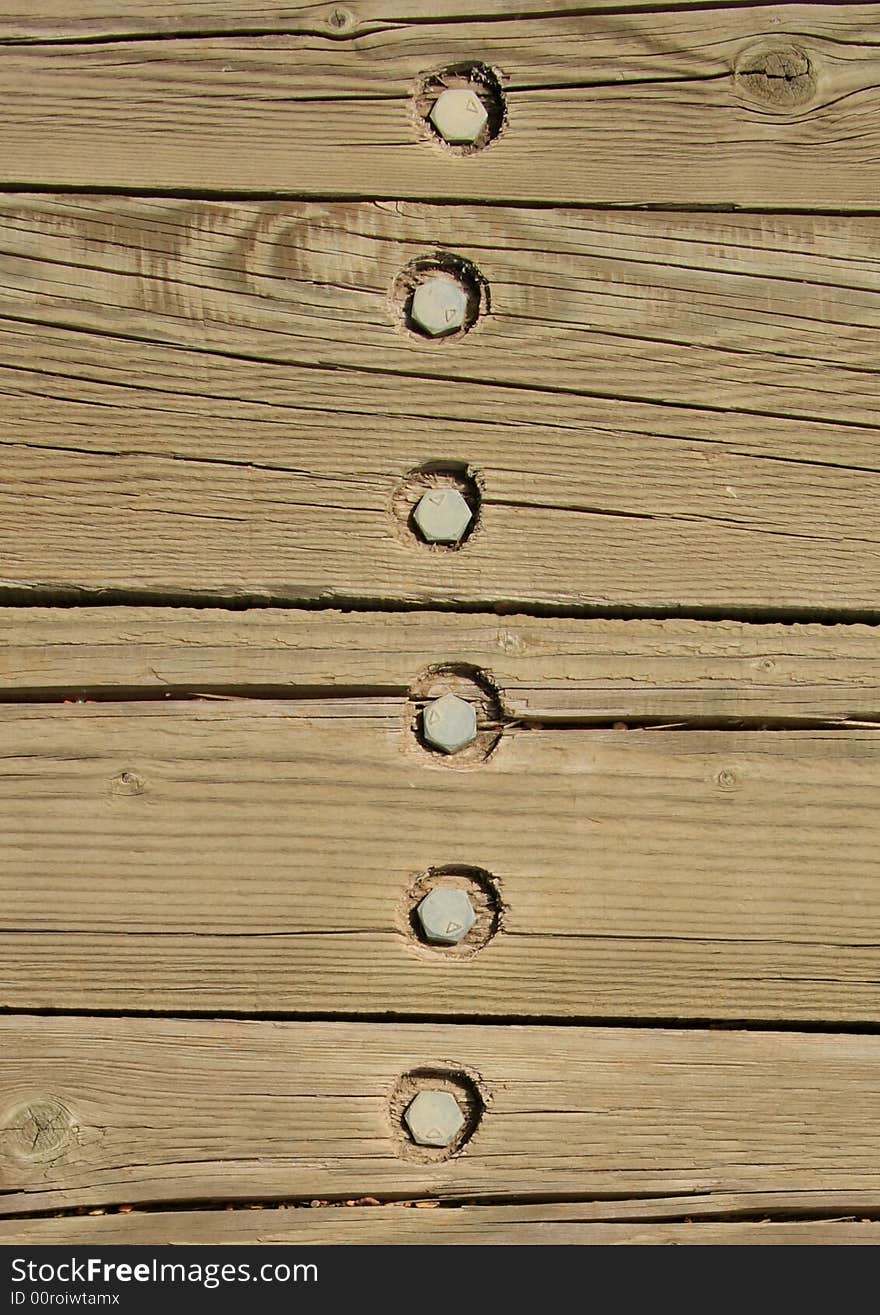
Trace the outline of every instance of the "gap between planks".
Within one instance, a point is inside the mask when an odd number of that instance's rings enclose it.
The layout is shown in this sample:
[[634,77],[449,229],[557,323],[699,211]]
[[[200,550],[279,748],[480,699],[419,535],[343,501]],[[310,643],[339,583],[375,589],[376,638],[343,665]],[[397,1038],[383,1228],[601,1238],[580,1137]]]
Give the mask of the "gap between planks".
[[[400,1208],[408,1204],[305,1209],[272,1205],[221,1209],[133,1210],[129,1213],[0,1219],[0,1246],[71,1245],[222,1245],[245,1244],[330,1245],[334,1244],[451,1245],[642,1245],[646,1244],[779,1245],[878,1245],[880,1224],[861,1210],[851,1218],[830,1200],[828,1218],[711,1219],[711,1201],[687,1196],[676,1201],[612,1202],[565,1206],[553,1205],[457,1206],[446,1208],[449,1203],[421,1202],[436,1209]],[[714,1204],[724,1212],[722,1197]],[[821,1217],[819,1206],[810,1212]]]

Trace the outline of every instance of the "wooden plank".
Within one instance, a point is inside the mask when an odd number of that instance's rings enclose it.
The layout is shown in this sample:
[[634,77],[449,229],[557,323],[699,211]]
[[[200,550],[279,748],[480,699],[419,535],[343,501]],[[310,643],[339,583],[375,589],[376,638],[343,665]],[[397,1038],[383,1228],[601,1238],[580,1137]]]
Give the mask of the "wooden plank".
[[[0,1211],[7,1215],[98,1204],[380,1194],[465,1199],[530,1195],[801,1191],[876,1192],[880,1189],[880,1127],[876,1090],[880,1037],[785,1033],[505,1027],[381,1025],[7,1017],[0,1019],[4,1053],[16,1056],[0,1073]],[[392,1118],[390,1101],[402,1076],[431,1064],[476,1075],[486,1109],[462,1150],[443,1160],[419,1160]]]
[[[880,907],[876,882],[878,741],[873,731],[583,731],[506,729],[488,762],[438,761],[415,743],[402,699],[350,698],[4,707],[0,713],[0,822],[2,826],[2,1006],[10,1008],[360,1014],[419,1017],[666,1018],[877,1022],[880,1017]],[[420,897],[419,875],[446,866],[488,872],[500,911],[497,933],[455,956],[421,946],[412,933],[408,913]]]
[[[328,4],[323,0],[252,0],[245,10],[227,0],[79,0],[74,14],[64,0],[8,0],[0,17],[0,41],[43,40],[123,39],[134,36],[179,37],[187,34],[276,32],[316,34],[344,40],[390,24],[397,26],[409,23],[473,23],[489,18],[535,17],[535,0],[394,0],[359,0],[356,12],[342,5]],[[587,14],[609,9],[622,13],[662,9],[657,0],[554,0],[553,14]],[[706,0],[676,0],[674,8],[703,7]],[[727,0],[727,7],[752,6],[755,0]],[[784,5],[795,0],[778,0]]]
[[[583,1206],[476,1206],[434,1210],[366,1207],[357,1209],[278,1209],[135,1212],[97,1217],[19,1218],[0,1220],[0,1246],[117,1245],[173,1246],[178,1245],[604,1245],[877,1245],[880,1240],[880,1223],[857,1220],[763,1222],[668,1222],[644,1218],[639,1222],[586,1222],[595,1211]],[[631,1214],[651,1215],[653,1202],[639,1202],[639,1209],[629,1202]],[[614,1203],[608,1203],[594,1213],[609,1213]],[[689,1198],[678,1203],[686,1212]]]
[[[750,451],[759,416],[770,415],[874,427],[880,402],[873,351],[880,326],[880,218],[654,214],[493,209],[489,236],[484,208],[411,205],[290,203],[226,204],[39,195],[6,199],[0,206],[0,241],[3,251],[0,317],[297,366],[340,368],[532,388],[745,413],[739,443]],[[388,295],[397,275],[416,256],[431,255],[439,245],[475,263],[488,283],[491,311],[470,334],[455,342],[434,342],[399,331]]]
[[[0,328],[0,385],[4,406],[0,589],[80,596],[82,590],[123,591],[130,600],[192,597],[492,606],[509,610],[591,608],[713,612],[859,619],[878,616],[877,429],[581,397],[551,392],[409,377],[248,361],[87,333],[7,324]],[[480,525],[461,552],[432,554],[408,537],[389,508],[408,472],[431,461],[473,468],[484,482]]]
[[0,700],[149,696],[228,692],[285,695],[348,693],[407,696],[421,673],[438,666],[480,669],[496,688],[504,718],[525,722],[590,724],[618,720],[687,723],[740,723],[805,724],[880,721],[880,656],[876,629],[866,626],[750,625],[736,622],[616,621],[457,614],[309,611],[83,607],[74,609],[0,608]]
[[[215,37],[103,44],[9,45],[4,62],[0,175],[7,188],[60,185],[89,188],[503,201],[853,209],[874,209],[880,173],[874,106],[877,6],[849,4],[680,10],[629,15],[575,12],[486,22],[389,24],[346,41],[312,35]],[[424,140],[411,103],[414,83],[423,73],[475,59],[502,69],[509,112],[508,130],[478,159],[464,161]],[[768,52],[792,48],[807,71],[800,80],[761,75]]]

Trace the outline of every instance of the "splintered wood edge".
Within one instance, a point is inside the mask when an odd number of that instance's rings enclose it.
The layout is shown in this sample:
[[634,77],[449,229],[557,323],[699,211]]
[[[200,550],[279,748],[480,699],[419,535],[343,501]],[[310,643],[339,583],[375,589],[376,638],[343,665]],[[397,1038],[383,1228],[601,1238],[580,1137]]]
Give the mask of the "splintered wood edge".
[[0,608],[0,702],[101,696],[117,699],[208,694],[407,698],[433,668],[462,666],[483,673],[497,693],[505,719],[554,721],[664,718],[669,720],[764,719],[773,722],[872,721],[880,717],[880,651],[875,628],[862,625],[793,625],[684,621],[618,621],[426,612],[400,613],[254,609],[247,612],[149,607]]
[[[353,1208],[262,1208],[160,1211],[0,1220],[0,1246],[75,1245],[331,1245],[335,1244],[404,1245],[607,1245],[611,1244],[746,1245],[875,1245],[880,1244],[880,1222],[855,1218],[738,1221],[694,1219],[702,1212],[691,1198],[680,1198],[667,1210],[663,1201],[589,1203],[585,1205],[467,1206],[444,1209],[432,1201]],[[822,1197],[830,1211],[847,1215],[830,1194]],[[675,1211],[686,1217],[681,1220],[668,1218]],[[629,1222],[627,1214],[639,1216],[636,1222]]]

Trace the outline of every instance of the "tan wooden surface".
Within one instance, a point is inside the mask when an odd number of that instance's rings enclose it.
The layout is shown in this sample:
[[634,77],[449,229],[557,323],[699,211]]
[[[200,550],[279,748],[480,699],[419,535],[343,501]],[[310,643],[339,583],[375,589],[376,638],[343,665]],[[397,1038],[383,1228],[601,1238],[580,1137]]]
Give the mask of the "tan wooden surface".
[[[0,1019],[4,1050],[18,1058],[0,1072],[0,1213],[19,1214],[77,1205],[248,1198],[387,1195],[496,1200],[530,1194],[582,1196],[716,1192],[878,1192],[880,1184],[876,1078],[880,1038],[867,1036],[645,1029],[607,1029],[232,1022],[156,1019],[37,1018],[20,1016]],[[418,1163],[395,1129],[388,1102],[402,1074],[437,1064],[476,1075],[486,1109],[470,1141],[452,1159]]]
[[[247,36],[43,46],[11,43],[4,55],[0,175],[8,188],[61,185],[90,188],[535,202],[810,209],[874,208],[880,172],[874,106],[876,5],[684,9],[636,14],[573,13],[487,22],[390,24],[343,42],[328,36]],[[449,157],[419,136],[411,105],[413,83],[424,72],[475,59],[498,66],[505,77],[510,119],[507,131],[479,161]],[[806,53],[815,83],[804,103],[790,107],[769,78],[768,100],[754,97],[733,70],[753,68],[753,51],[793,44]]]
[[[493,386],[527,388],[744,413],[755,418],[737,442],[746,454],[799,457],[763,438],[758,417],[767,415],[875,428],[880,398],[873,352],[880,325],[880,218],[659,213],[494,208],[488,237],[485,208],[394,203],[209,203],[80,196],[16,197],[0,201],[0,318],[299,366],[341,368]],[[396,275],[416,256],[429,256],[440,248],[473,260],[488,282],[491,311],[464,339],[434,342],[398,330],[389,296]],[[533,457],[534,472],[552,476],[542,444]],[[795,495],[798,470],[780,469]],[[828,450],[825,465],[840,460]]]
[[[462,766],[433,758],[416,743],[402,697],[5,706],[0,714],[0,816],[3,820],[2,1005],[13,1008],[129,1009],[485,1016],[778,1019],[876,1021],[880,1016],[877,948],[880,920],[875,881],[877,754],[873,731],[552,730],[507,725],[489,761]],[[406,923],[406,900],[420,874],[451,865],[486,870],[496,880],[502,908],[500,930],[474,957],[452,958],[418,946]]]
[[[518,210],[497,212],[495,250],[486,242],[481,212],[434,207],[227,205],[19,198],[2,212],[0,368],[4,409],[0,584],[17,592],[81,598],[84,591],[112,590],[153,602],[169,596],[594,609],[688,610],[769,615],[878,616],[878,436],[873,344],[878,328],[877,220],[817,217],[616,215]],[[483,263],[492,287],[492,313],[461,341],[430,345],[400,333],[386,296],[396,270],[439,240]],[[396,490],[412,468],[437,462],[472,468],[484,487],[480,524],[461,552],[437,554],[416,543],[391,511]]]
[[[301,0],[11,1],[0,16],[0,603],[0,1244],[297,1243],[877,1245],[880,1214],[880,899],[877,894],[880,565],[878,6],[584,0],[356,0],[352,6]],[[507,97],[502,136],[470,159],[433,142],[414,101],[423,75],[466,61],[492,66]],[[435,252],[472,260],[485,280],[484,313],[468,336],[431,344],[407,332],[392,288],[402,268]],[[414,1149],[400,1125],[402,1078],[432,1069],[474,1081],[485,1107],[474,1136],[450,1157]],[[411,911],[433,870],[482,871],[495,893],[466,945],[442,951],[417,942]],[[459,552],[428,549],[406,527],[415,470],[465,471],[481,497],[478,524]],[[414,729],[428,689],[465,688],[476,671],[497,691],[481,703],[482,748],[442,761],[419,746]]]
[[[78,0],[74,14],[66,0],[8,0],[0,17],[0,41],[102,39],[112,40],[134,36],[169,38],[187,34],[275,32],[280,33],[302,33],[346,40],[377,28],[406,23],[466,24],[470,28],[481,19],[534,17],[538,8],[534,0],[405,0],[359,0],[355,8],[319,0],[253,0],[245,10],[224,0]],[[642,10],[654,11],[658,0],[552,0],[553,14],[594,14],[610,8],[621,15]],[[704,8],[706,0],[676,0],[675,9]],[[728,7],[752,7],[755,0],[728,0]]]
[[[400,1208],[285,1209],[133,1212],[129,1214],[0,1220],[0,1246],[119,1245],[173,1246],[178,1245],[472,1245],[495,1246],[548,1245],[606,1246],[611,1245],[877,1245],[880,1240],[880,1223],[855,1219],[743,1222],[668,1222],[654,1216],[654,1202],[641,1202],[629,1210],[642,1216],[639,1222],[587,1222],[591,1215],[613,1214],[613,1203],[595,1207],[550,1205],[424,1209]],[[680,1198],[676,1206],[682,1214],[690,1214],[692,1198]]]
[[0,608],[0,701],[92,696],[117,699],[235,691],[239,694],[407,696],[420,674],[439,666],[481,669],[495,685],[504,716],[512,721],[588,724],[618,719],[651,720],[673,724],[753,724],[868,723],[880,721],[880,652],[875,628],[855,625],[751,625],[734,622],[616,621],[434,613],[383,613],[254,609],[244,612],[175,608]]

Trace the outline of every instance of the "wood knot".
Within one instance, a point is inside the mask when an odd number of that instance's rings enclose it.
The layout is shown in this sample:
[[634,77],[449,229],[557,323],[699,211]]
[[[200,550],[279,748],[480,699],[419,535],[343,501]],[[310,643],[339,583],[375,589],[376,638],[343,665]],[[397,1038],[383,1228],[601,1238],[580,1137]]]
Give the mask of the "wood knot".
[[115,796],[129,796],[142,794],[145,790],[145,782],[136,772],[129,770],[124,770],[111,780],[111,793]]
[[349,10],[342,6],[334,6],[329,13],[326,21],[331,34],[341,36],[349,34],[355,27],[357,23],[355,15]]
[[528,650],[528,645],[525,639],[518,633],[512,630],[499,630],[496,640],[499,650],[509,655],[516,656],[524,655]]
[[71,1112],[57,1098],[43,1097],[24,1102],[7,1113],[0,1123],[0,1147],[13,1158],[20,1161],[45,1162],[56,1160],[65,1150],[75,1130],[75,1123]]
[[800,107],[810,101],[815,95],[817,83],[816,71],[808,55],[798,46],[786,44],[753,48],[740,57],[735,70],[735,82],[747,98],[764,106],[782,110]]
[[723,768],[716,774],[715,781],[718,788],[726,792],[734,791],[739,785],[739,777],[736,771],[731,768]]

